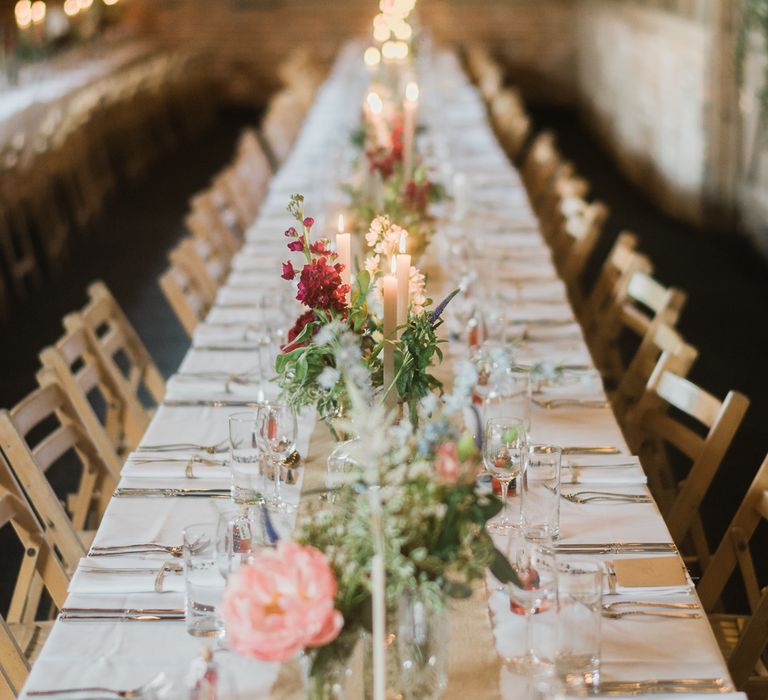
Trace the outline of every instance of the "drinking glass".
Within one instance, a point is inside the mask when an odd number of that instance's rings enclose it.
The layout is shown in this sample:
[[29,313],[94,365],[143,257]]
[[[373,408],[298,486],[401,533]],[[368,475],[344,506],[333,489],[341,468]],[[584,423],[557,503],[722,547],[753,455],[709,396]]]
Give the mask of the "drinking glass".
[[267,544],[260,510],[246,507],[228,508],[220,514],[218,522],[216,543],[218,567],[222,576],[226,579],[243,565],[251,563],[257,550]]
[[268,501],[268,505],[276,511],[288,511],[292,508],[281,497],[281,484],[283,467],[282,463],[295,449],[298,429],[296,415],[293,409],[286,404],[275,402],[267,402],[258,409],[258,433],[259,445],[269,463],[267,473],[274,482],[274,489],[271,497]]
[[264,502],[263,489],[264,480],[263,455],[259,443],[259,423],[257,411],[249,411],[236,413],[229,416],[230,463],[231,475],[231,497],[234,502],[240,504],[255,504]]
[[531,424],[531,384],[530,373],[527,369],[511,366],[503,372],[497,372],[493,387],[483,402],[483,417],[485,421],[501,416],[515,417],[522,421],[526,432],[530,432]]
[[568,687],[598,687],[600,679],[600,661],[603,567],[598,561],[570,561],[560,563],[558,570],[558,639],[555,666],[556,673]]
[[220,571],[217,559],[217,536],[218,522],[189,525],[183,530],[184,569],[185,581],[185,615],[187,632],[193,636],[203,637],[220,636],[224,630],[223,622],[217,613],[217,608],[221,601],[226,583]]
[[526,641],[524,654],[520,657],[508,659],[511,665],[520,670],[531,670],[549,663],[554,655],[554,623],[557,619],[557,567],[554,552],[550,549],[519,536],[511,539],[509,555],[509,561],[517,577],[517,581],[509,582],[508,587],[510,609],[513,614],[526,616]]
[[562,452],[560,447],[549,445],[528,445],[526,451],[526,460],[521,482],[521,521],[524,536],[530,540],[541,542],[551,542],[559,537],[560,495],[560,476]]
[[491,341],[485,341],[475,349],[471,356],[471,360],[477,371],[477,381],[474,391],[481,400],[485,401],[494,391],[494,387],[499,377],[504,375],[512,365],[512,360],[508,349],[502,344]]
[[503,509],[499,518],[485,525],[490,531],[504,533],[519,526],[508,518],[507,497],[509,486],[512,480],[519,476],[523,467],[526,442],[526,435],[523,422],[516,418],[494,418],[486,422],[485,426],[483,446],[483,457],[486,470],[500,482],[502,490],[501,496],[503,504]]

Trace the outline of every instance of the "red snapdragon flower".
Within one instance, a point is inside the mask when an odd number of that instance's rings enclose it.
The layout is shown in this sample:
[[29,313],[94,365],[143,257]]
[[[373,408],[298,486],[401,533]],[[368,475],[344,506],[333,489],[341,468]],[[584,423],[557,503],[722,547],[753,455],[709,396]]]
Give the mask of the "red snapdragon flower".
[[303,226],[309,229],[314,225],[314,218],[310,217],[307,217],[303,219]]
[[346,295],[349,290],[349,285],[343,284],[339,273],[345,268],[342,264],[329,265],[327,257],[321,257],[302,267],[296,300],[313,309],[334,310],[342,314],[346,309]]
[[317,255],[323,255],[336,258],[336,254],[331,251],[327,246],[327,242],[324,240],[320,240],[310,245],[310,253]]
[[299,239],[290,242],[287,247],[290,251],[295,252],[299,252],[303,251],[304,247],[303,240]]
[[282,263],[282,272],[281,277],[286,280],[294,280],[296,272],[291,262],[287,260],[287,262]]
[[425,211],[428,205],[432,187],[431,181],[427,180],[420,184],[411,180],[405,185],[404,196],[408,207],[421,212]]
[[289,227],[284,233],[285,237],[295,238],[299,236],[299,235],[295,227]]
[[306,346],[306,342],[300,343],[294,343],[293,341],[301,334],[305,327],[315,319],[315,315],[313,310],[310,310],[299,316],[294,325],[288,332],[288,343],[281,349],[285,354],[300,347]]

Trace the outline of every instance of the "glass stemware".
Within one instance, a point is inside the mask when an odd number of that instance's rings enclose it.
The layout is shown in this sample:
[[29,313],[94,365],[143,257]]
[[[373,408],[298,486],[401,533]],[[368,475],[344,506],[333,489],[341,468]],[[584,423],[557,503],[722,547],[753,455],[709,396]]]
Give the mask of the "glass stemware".
[[557,602],[557,567],[555,555],[552,549],[534,543],[521,536],[511,539],[508,559],[518,579],[508,584],[510,610],[513,614],[526,616],[526,643],[524,656],[508,660],[512,666],[528,671],[545,664],[551,664],[554,656],[556,640]]
[[286,404],[274,402],[268,402],[258,408],[258,434],[259,444],[265,456],[270,462],[267,472],[269,478],[273,478],[274,486],[272,497],[267,500],[268,507],[278,511],[286,511],[291,510],[291,506],[284,501],[281,495],[281,483],[283,466],[282,462],[295,450],[298,430],[295,411]]
[[521,474],[524,464],[526,444],[526,437],[525,426],[521,420],[516,418],[494,418],[486,422],[483,446],[483,457],[486,470],[499,481],[501,485],[503,508],[501,515],[495,520],[485,526],[492,532],[504,533],[517,528],[518,524],[512,522],[508,517],[507,496],[510,483]]

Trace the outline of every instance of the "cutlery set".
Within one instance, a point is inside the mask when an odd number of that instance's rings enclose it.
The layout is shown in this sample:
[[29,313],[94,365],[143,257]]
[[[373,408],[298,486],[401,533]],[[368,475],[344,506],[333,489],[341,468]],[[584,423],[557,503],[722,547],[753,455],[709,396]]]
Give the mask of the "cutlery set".
[[154,497],[168,498],[169,497],[201,497],[210,498],[229,499],[231,495],[231,488],[212,488],[208,489],[198,488],[165,488],[143,487],[119,487],[114,492],[114,497],[139,497],[143,498]]
[[556,553],[563,554],[594,555],[648,553],[677,553],[677,548],[675,544],[670,542],[636,542],[620,543],[563,543],[554,546]]

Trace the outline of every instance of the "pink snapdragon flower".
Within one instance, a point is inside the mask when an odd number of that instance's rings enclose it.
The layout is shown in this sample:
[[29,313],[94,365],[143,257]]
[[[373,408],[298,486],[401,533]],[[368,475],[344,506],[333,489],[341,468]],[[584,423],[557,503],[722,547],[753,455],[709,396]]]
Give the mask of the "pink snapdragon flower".
[[324,555],[315,548],[281,540],[275,549],[260,553],[253,564],[243,567],[229,579],[221,607],[221,615],[225,625],[228,643],[235,651],[244,656],[265,661],[284,661],[294,657],[300,650],[327,644],[337,637],[343,626],[343,616],[334,607],[334,598],[337,591],[336,581]]

